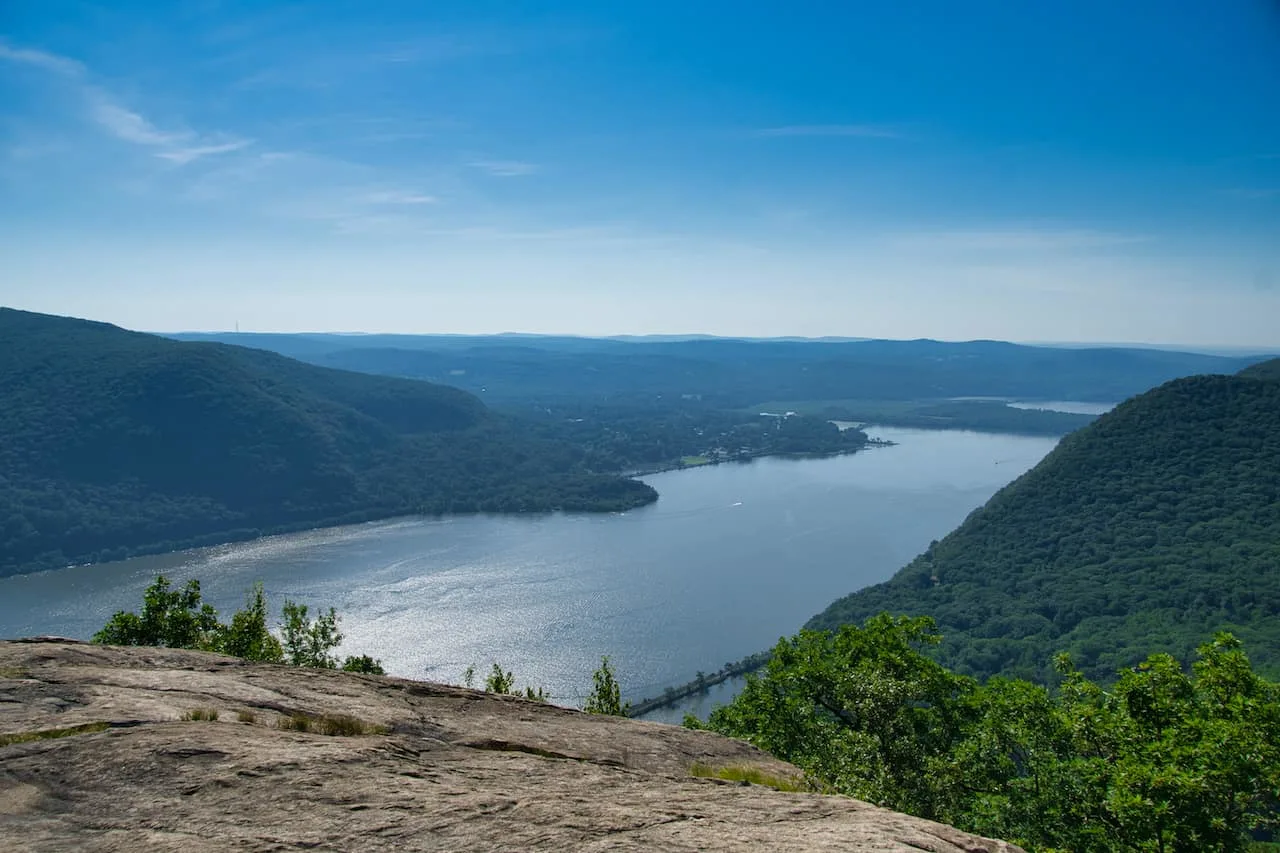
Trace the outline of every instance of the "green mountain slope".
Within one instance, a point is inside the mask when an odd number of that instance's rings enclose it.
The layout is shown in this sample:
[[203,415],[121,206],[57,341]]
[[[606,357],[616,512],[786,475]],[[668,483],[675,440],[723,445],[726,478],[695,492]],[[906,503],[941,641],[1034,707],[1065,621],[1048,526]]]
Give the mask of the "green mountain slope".
[[214,343],[183,343],[90,322],[0,308],[0,574],[255,535],[260,532],[419,511],[619,509],[653,500],[654,492],[642,483],[589,473],[589,460],[567,443],[530,438],[464,391],[418,381],[346,372],[304,364],[273,353]]
[[1201,376],[1176,380],[1130,400],[1065,439],[1038,466],[1001,491],[953,532],[885,582],[840,599],[812,620],[809,627],[829,628],[883,611],[934,616],[945,637],[938,654],[944,664],[983,678],[996,673],[1048,680],[1052,654],[1066,649],[1091,676],[1105,678],[1159,650],[1187,660],[1195,646],[1221,627],[1237,632],[1263,671],[1280,672],[1280,384],[1229,376]]
[[1273,381],[1280,381],[1280,358],[1277,358],[1257,364],[1251,366],[1241,371],[1238,375],[1248,378],[1260,380]]

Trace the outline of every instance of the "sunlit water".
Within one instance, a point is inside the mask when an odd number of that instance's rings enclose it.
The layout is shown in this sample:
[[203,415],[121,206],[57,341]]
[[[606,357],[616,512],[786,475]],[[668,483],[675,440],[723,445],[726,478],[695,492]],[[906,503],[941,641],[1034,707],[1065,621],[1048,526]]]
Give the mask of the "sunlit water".
[[810,460],[765,459],[664,473],[646,478],[662,495],[656,504],[622,514],[411,518],[273,537],[245,543],[0,579],[0,637],[51,634],[87,638],[117,609],[135,609],[145,586],[161,571],[175,579],[200,578],[206,597],[225,615],[239,606],[252,582],[262,580],[276,612],[286,596],[313,606],[337,607],[348,651],[373,654],[395,675],[456,682],[473,663],[481,677],[493,661],[515,672],[518,683],[543,686],[562,704],[578,703],[602,654],[611,655],[627,698],[638,699],[771,645],[841,595],[887,578],[1001,487],[1039,461],[1054,446],[1054,439],[964,432],[883,428],[871,433],[898,443],[842,457]]
[[1033,410],[1043,410],[1075,414],[1098,415],[1105,414],[1115,407],[1116,403],[1105,403],[1074,401],[1013,401],[1006,404],[1013,408]]

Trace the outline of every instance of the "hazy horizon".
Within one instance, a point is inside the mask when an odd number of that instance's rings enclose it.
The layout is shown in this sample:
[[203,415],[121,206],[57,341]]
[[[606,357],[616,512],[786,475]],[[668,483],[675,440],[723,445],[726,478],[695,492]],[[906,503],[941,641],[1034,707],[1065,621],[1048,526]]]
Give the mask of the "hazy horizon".
[[377,329],[387,333],[666,335],[1110,342],[1155,346],[1280,349],[1280,6],[1272,2],[1025,5],[1005,2],[813,5],[778,10],[723,3],[380,3],[378,10],[335,0],[293,7],[244,2],[59,4],[14,0],[0,20],[0,304],[111,322],[130,328]]

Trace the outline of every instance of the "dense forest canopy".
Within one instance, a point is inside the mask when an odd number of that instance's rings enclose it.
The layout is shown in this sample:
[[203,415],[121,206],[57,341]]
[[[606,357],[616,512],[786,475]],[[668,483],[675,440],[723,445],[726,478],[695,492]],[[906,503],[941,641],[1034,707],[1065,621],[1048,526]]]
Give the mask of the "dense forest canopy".
[[1280,383],[1229,376],[1202,376],[1173,381],[1131,400],[1068,437],[1035,468],[998,493],[955,530],[884,583],[841,598],[810,622],[810,628],[832,628],[883,612],[927,615],[936,619],[945,638],[935,652],[940,661],[964,674],[984,677],[998,674],[1050,681],[1052,654],[1068,650],[1087,675],[1104,679],[1158,651],[1188,659],[1198,643],[1218,630],[1230,630],[1245,641],[1262,672],[1280,673]]
[[582,449],[562,440],[534,435],[461,390],[422,382],[321,368],[264,351],[213,343],[184,343],[92,322],[0,309],[0,522],[0,574],[252,536],[264,532],[425,511],[618,510],[650,501],[657,496],[648,485],[602,473]]

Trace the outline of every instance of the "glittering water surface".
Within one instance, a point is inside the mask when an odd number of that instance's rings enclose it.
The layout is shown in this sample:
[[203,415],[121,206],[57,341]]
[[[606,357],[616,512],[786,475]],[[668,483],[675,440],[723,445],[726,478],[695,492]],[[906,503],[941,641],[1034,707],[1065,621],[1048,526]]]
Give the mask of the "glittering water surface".
[[1077,414],[1100,415],[1107,413],[1118,404],[1108,403],[1073,401],[1038,401],[1028,402],[1014,401],[1006,404],[1014,408],[1034,410],[1043,410]]
[[573,705],[587,689],[601,654],[611,655],[627,696],[635,700],[771,645],[842,594],[885,579],[1053,447],[1053,439],[959,432],[883,428],[871,432],[899,444],[842,457],[814,460],[766,459],[659,474],[646,478],[662,495],[656,504],[622,514],[412,518],[271,537],[251,542],[0,579],[0,637],[47,633],[87,638],[116,610],[137,608],[143,588],[161,571],[180,581],[199,577],[207,598],[226,616],[239,606],[253,581],[263,581],[276,613],[285,597],[340,611],[347,651],[380,657],[392,674],[455,682],[472,663],[481,678],[495,660],[515,673],[518,683],[545,686],[557,701]]

